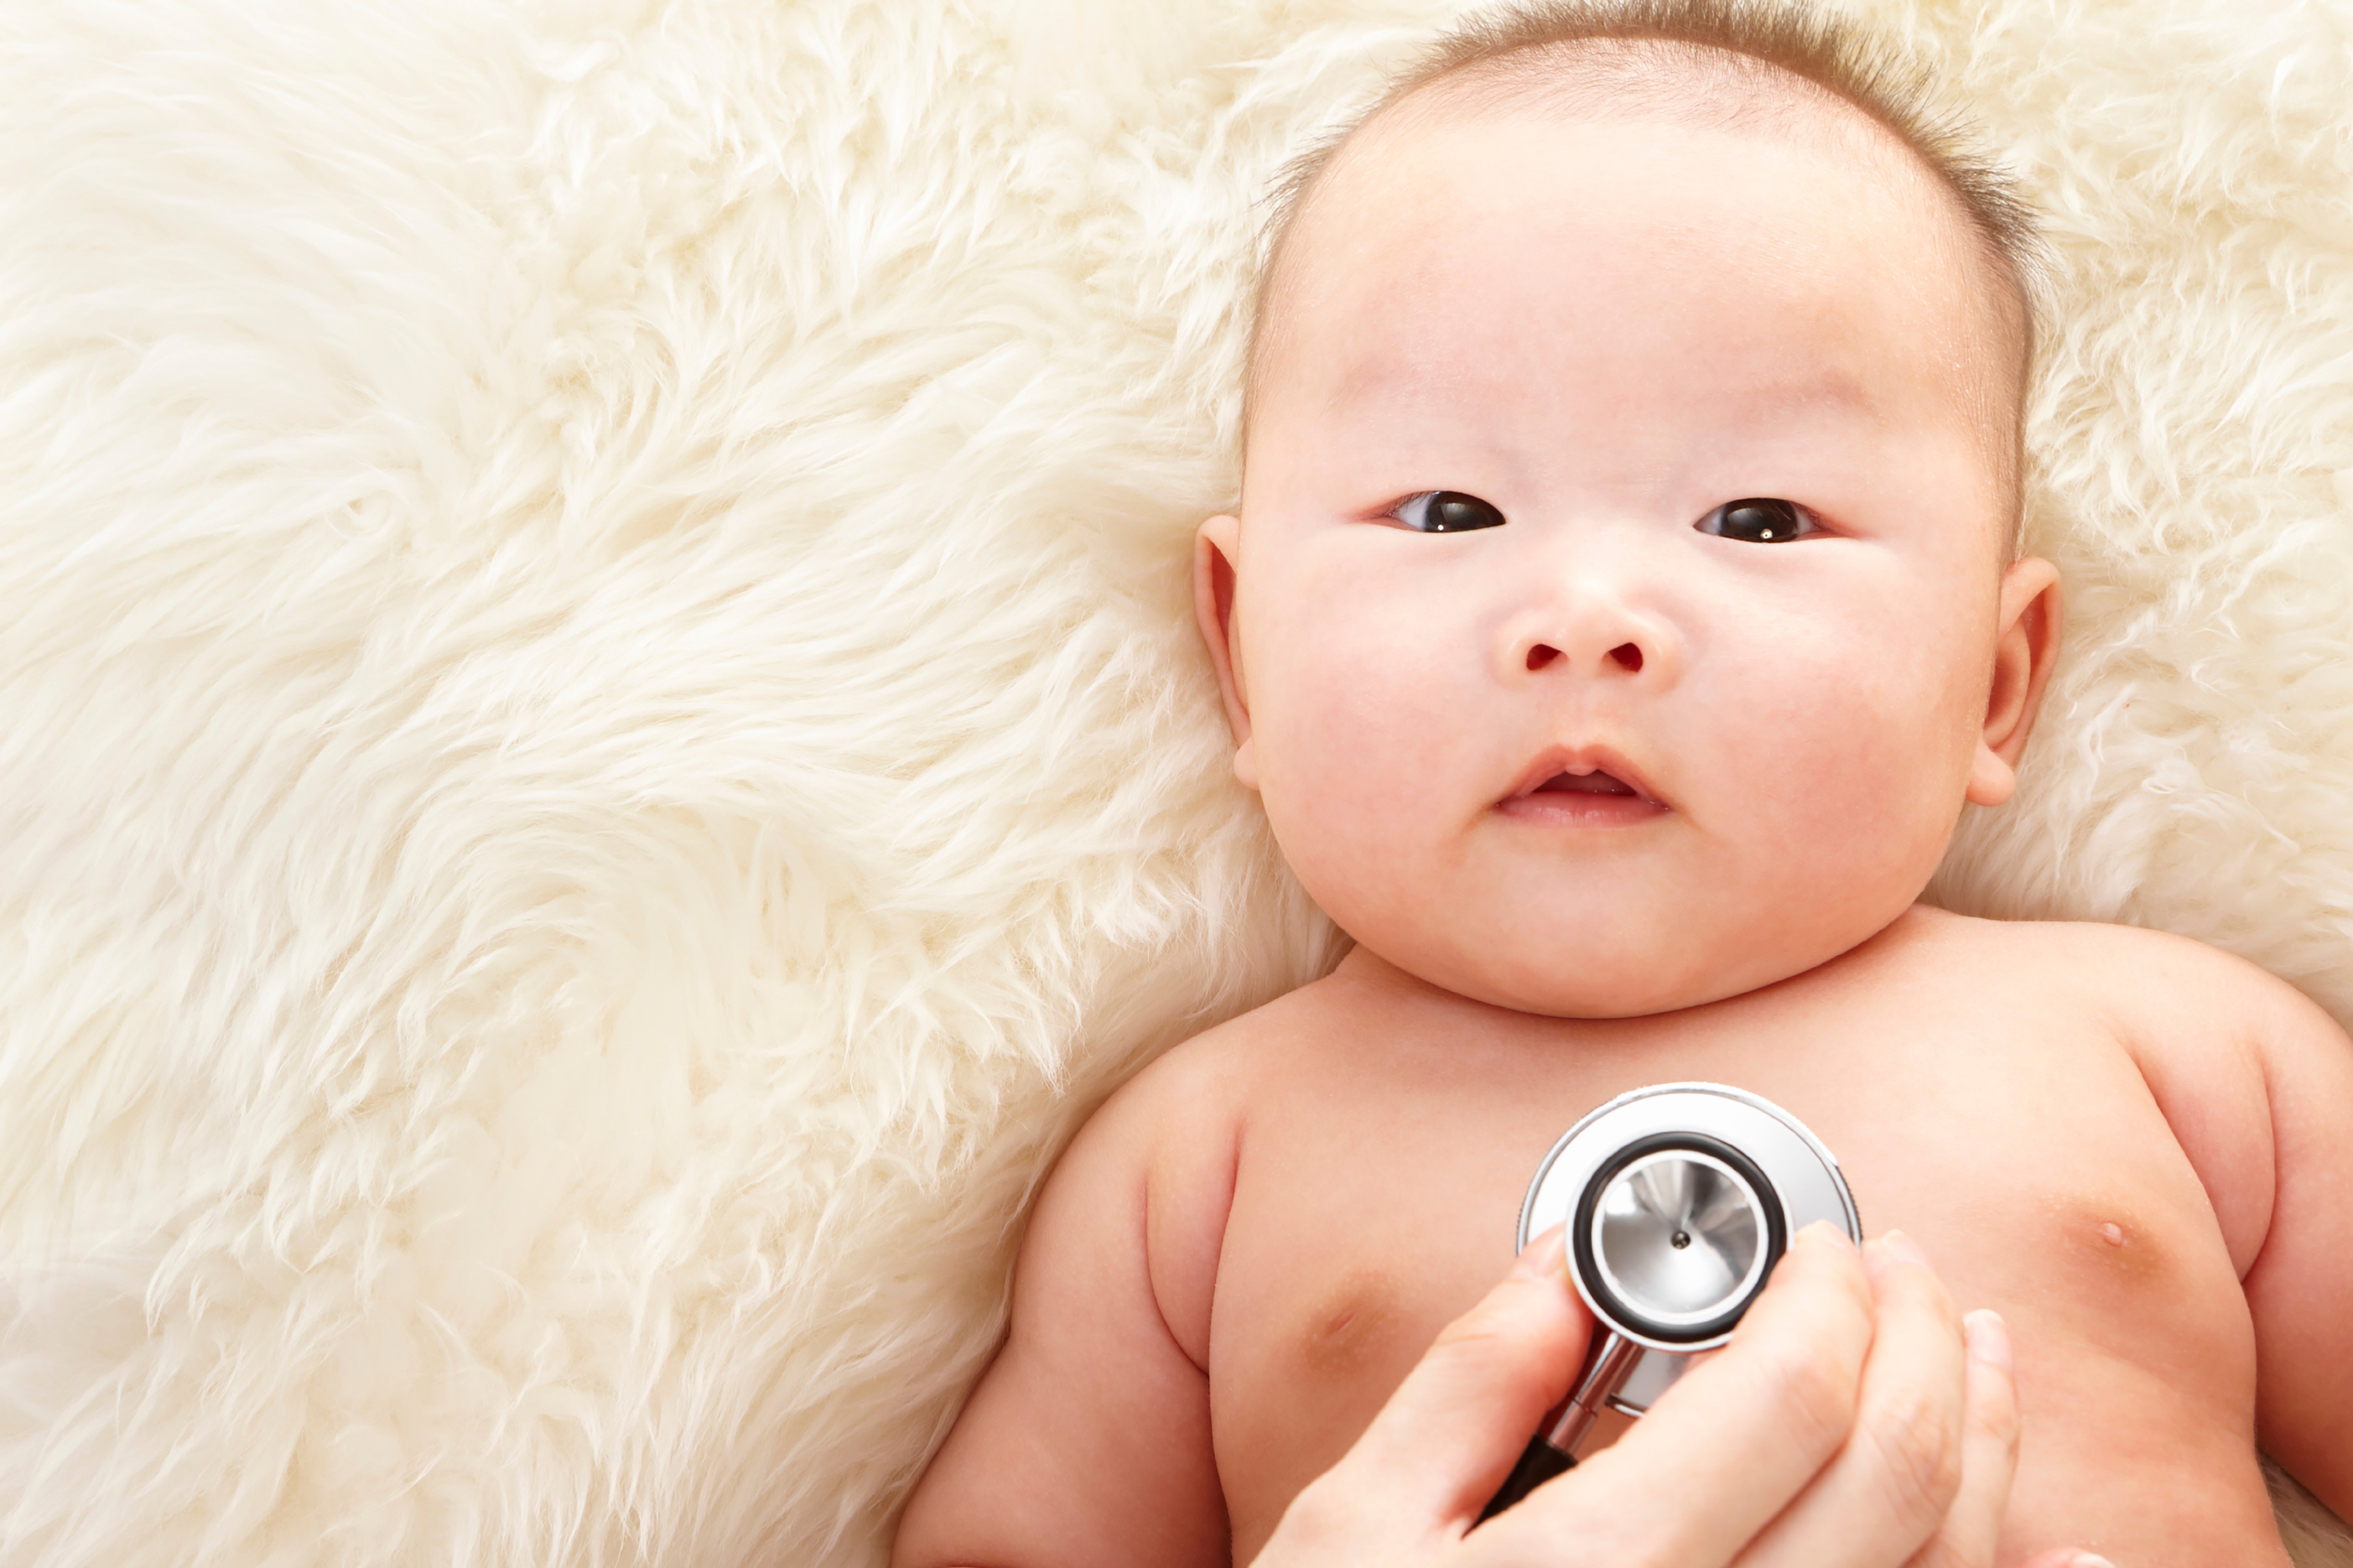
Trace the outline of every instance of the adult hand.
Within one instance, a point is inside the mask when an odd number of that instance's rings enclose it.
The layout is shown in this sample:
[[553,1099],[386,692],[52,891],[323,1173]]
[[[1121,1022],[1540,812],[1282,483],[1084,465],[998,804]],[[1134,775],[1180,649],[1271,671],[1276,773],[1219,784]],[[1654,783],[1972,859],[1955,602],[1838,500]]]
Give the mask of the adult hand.
[[[1482,1526],[1473,1522],[1577,1371],[1588,1320],[1566,1281],[1558,1231],[1534,1241],[1504,1282],[1443,1332],[1347,1456],[1295,1498],[1253,1568],[1989,1568],[2017,1459],[2018,1417],[2006,1331],[1993,1312],[1961,1317],[1916,1245],[1890,1236],[1861,1254],[1833,1226],[1801,1231],[1725,1349],[1700,1358],[1626,1436]],[[2063,1551],[2040,1555],[2024,1568],[2109,1568],[2101,1558]]]

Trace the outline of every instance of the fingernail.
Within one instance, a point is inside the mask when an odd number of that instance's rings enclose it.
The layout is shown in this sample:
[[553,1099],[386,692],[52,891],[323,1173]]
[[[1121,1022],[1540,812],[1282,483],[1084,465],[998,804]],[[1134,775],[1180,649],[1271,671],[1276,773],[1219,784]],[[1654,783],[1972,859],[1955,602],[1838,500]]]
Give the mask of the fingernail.
[[1533,1279],[1560,1276],[1565,1260],[1565,1226],[1556,1225],[1533,1239],[1520,1253],[1512,1270],[1512,1278]]
[[[1966,1342],[1969,1355],[2006,1372],[2012,1369],[2012,1352],[2004,1321],[1997,1311],[1982,1309],[1968,1313],[1964,1320]],[[2073,1568],[2114,1568],[2100,1559],[2079,1557]]]
[[1852,1255],[1857,1250],[1853,1240],[1842,1227],[1829,1220],[1818,1220],[1802,1228],[1798,1234],[1797,1242],[1816,1245],[1832,1245]]
[[1906,1234],[1899,1230],[1889,1230],[1877,1239],[1886,1251],[1901,1260],[1925,1267],[1929,1266],[1929,1260],[1924,1250]]

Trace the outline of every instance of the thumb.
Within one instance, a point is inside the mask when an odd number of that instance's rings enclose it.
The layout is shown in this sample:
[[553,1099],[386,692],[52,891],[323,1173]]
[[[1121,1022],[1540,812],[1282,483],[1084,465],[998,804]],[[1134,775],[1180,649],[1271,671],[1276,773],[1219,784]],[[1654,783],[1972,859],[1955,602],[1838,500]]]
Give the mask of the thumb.
[[1353,1494],[1379,1500],[1382,1511],[1428,1526],[1467,1528],[1508,1474],[1546,1413],[1566,1394],[1586,1348],[1592,1320],[1566,1282],[1562,1233],[1556,1227],[1528,1245],[1509,1276],[1468,1312],[1447,1326],[1342,1462]]

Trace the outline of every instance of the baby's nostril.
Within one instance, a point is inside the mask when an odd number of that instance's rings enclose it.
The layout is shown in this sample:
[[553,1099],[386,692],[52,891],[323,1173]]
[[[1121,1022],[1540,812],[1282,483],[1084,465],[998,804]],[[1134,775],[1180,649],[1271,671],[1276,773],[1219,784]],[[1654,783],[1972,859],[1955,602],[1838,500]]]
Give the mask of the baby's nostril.
[[1526,655],[1526,668],[1532,671],[1543,668],[1559,656],[1557,649],[1546,645],[1535,645]]
[[1642,651],[1635,645],[1627,642],[1611,650],[1610,658],[1630,672],[1639,672],[1644,664]]

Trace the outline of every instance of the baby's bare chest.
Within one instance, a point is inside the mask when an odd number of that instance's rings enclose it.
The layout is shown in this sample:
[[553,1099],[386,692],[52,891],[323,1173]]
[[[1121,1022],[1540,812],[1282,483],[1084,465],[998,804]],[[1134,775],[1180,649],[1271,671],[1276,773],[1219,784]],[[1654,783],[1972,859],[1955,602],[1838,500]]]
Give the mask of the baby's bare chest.
[[[1706,1027],[1546,1023],[1526,1033],[1466,1028],[1462,1037],[1313,1041],[1267,1078],[1252,1102],[1217,1279],[1211,1351],[1213,1423],[1240,1557],[1293,1495],[1342,1454],[1444,1323],[1473,1303],[1508,1268],[1522,1198],[1541,1158],[1573,1121],[1609,1098],[1649,1083],[1695,1079],[1730,1084],[1767,1097],[1803,1120],[1840,1159],[1870,1235],[1899,1227],[1922,1242],[1966,1309],[1994,1306],[2012,1322],[2031,1415],[2079,1425],[2085,1398],[2113,1417],[2136,1402],[2137,1367],[2167,1409],[2211,1409],[2248,1444],[2253,1356],[2243,1300],[2205,1193],[2121,1045],[2078,1022],[1916,1014],[1899,1030],[1871,1016],[1807,1021],[1763,1008],[1750,1030],[1720,1015]],[[2039,1496],[2031,1477],[2021,1478],[2021,1506]],[[2237,1486],[2255,1485],[2251,1449]]]

